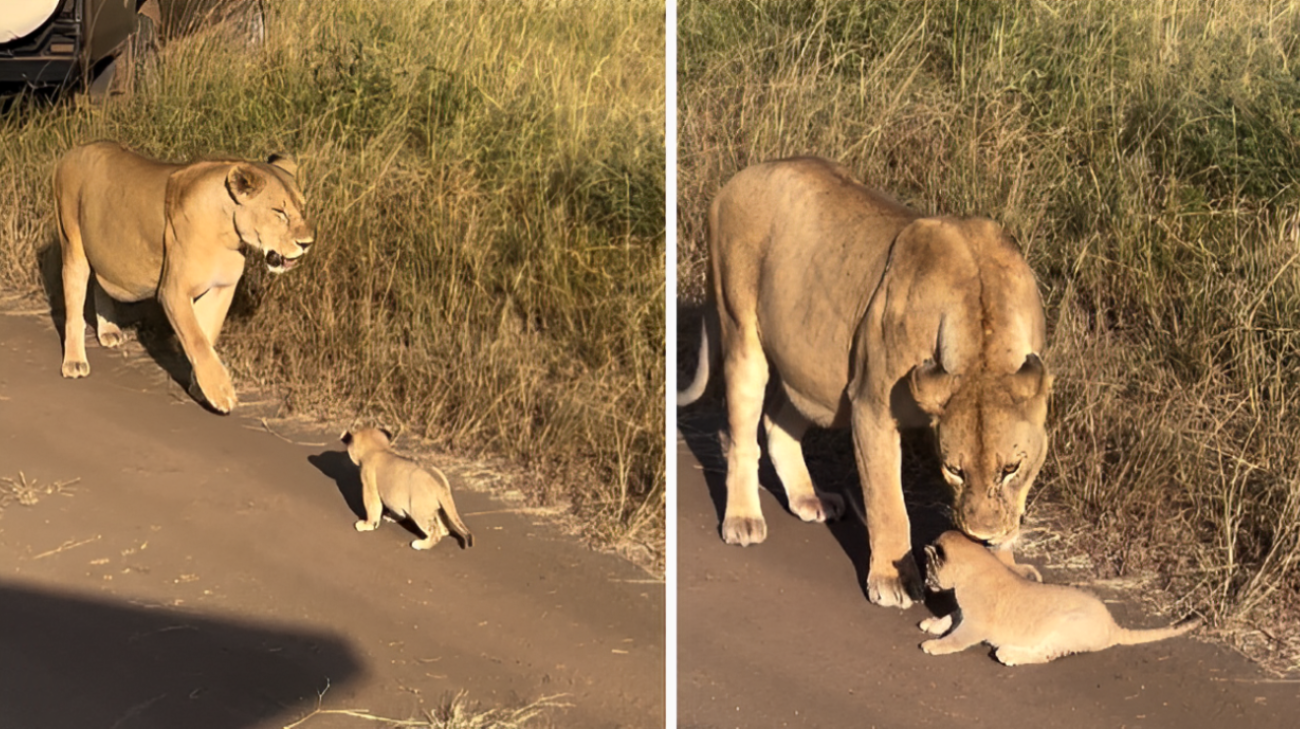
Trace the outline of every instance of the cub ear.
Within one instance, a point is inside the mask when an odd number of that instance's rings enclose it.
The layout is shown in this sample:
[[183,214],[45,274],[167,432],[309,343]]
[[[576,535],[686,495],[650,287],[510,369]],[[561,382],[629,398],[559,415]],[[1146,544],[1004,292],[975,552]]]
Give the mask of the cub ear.
[[242,164],[236,164],[229,171],[226,181],[226,187],[232,198],[241,205],[255,197],[266,187],[266,180],[264,175],[255,168]]
[[346,431],[341,435],[340,440],[344,445],[351,445],[353,437],[350,431]]
[[1047,394],[1050,390],[1053,380],[1039,356],[1031,352],[1026,358],[1021,368],[1010,378],[1010,389],[1012,397],[1017,403],[1021,403],[1041,394]]
[[931,359],[926,359],[923,363],[913,368],[909,377],[909,388],[914,399],[923,412],[936,417],[941,416],[947,403],[955,391],[958,378],[950,374],[938,363]]
[[298,166],[296,162],[291,156],[276,153],[269,156],[267,162],[283,170],[292,177],[296,177]]

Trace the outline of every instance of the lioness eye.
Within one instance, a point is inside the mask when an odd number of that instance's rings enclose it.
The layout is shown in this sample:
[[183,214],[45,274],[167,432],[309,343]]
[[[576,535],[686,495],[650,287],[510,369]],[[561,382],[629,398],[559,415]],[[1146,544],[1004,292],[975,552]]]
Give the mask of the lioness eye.
[[958,480],[963,480],[963,470],[959,467],[948,464],[944,464],[944,469],[949,475]]
[[288,217],[284,210],[280,209],[272,209],[276,212],[283,222],[288,223]]
[[1003,467],[1002,472],[1003,478],[1008,477],[1015,473],[1019,468],[1021,462],[1015,462],[1017,463],[1007,465]]

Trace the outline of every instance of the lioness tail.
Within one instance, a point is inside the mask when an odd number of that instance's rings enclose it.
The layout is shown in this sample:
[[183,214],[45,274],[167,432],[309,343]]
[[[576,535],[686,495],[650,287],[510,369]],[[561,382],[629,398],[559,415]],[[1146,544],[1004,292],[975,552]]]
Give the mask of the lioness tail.
[[721,351],[716,345],[711,347],[710,330],[716,316],[706,312],[701,325],[701,339],[696,373],[692,382],[686,390],[677,392],[677,408],[685,407],[697,401],[704,393],[708,385],[711,370]]
[[1131,645],[1157,641],[1181,635],[1198,628],[1204,622],[1201,616],[1191,616],[1167,627],[1151,629],[1134,630],[1121,628],[1116,638],[1116,644]]

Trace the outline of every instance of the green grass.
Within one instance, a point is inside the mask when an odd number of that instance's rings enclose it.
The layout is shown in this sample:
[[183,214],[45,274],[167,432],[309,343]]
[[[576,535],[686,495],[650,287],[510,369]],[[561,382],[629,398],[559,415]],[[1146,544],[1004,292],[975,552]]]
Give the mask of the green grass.
[[211,26],[169,42],[134,94],[100,106],[21,104],[0,119],[0,153],[6,172],[0,186],[0,282],[8,289],[40,291],[35,252],[55,239],[49,179],[56,158],[73,145],[99,138],[114,138],[148,155],[175,161],[220,154],[260,159],[273,150],[295,154],[318,241],[304,265],[284,277],[247,277],[252,312],[230,323],[220,346],[239,386],[265,386],[283,395],[289,410],[332,421],[380,421],[426,437],[445,450],[507,457],[531,476],[526,486],[538,501],[571,502],[589,537],[605,543],[647,545],[662,562],[664,519],[664,35],[662,2],[397,2],[279,0],[268,5],[265,44],[247,49],[230,30]]
[[1273,668],[1300,670],[1300,640],[1294,639],[1300,584],[1300,243],[1295,221],[1300,205],[1300,4],[1292,2],[869,2],[680,2],[679,273],[681,301],[702,300],[706,203],[731,175],[754,161],[812,153],[842,161],[861,178],[925,212],[993,217],[1017,236],[1040,280],[1050,315],[1048,364],[1058,376],[1049,424],[1051,444],[1036,503],[1060,505],[1102,577],[1154,574],[1173,610],[1199,609]]

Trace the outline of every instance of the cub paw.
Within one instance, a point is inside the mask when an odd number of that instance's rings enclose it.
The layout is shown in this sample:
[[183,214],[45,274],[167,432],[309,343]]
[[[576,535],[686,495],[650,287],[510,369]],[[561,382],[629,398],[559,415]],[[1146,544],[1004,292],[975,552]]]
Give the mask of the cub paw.
[[354,525],[355,530],[359,532],[372,531],[378,528],[378,522],[372,523],[365,520],[358,520]]
[[941,635],[949,630],[952,623],[952,615],[949,614],[941,617],[930,617],[923,620],[919,623],[919,628],[928,634],[937,635]]
[[844,502],[842,496],[835,494],[819,494],[815,495],[804,495],[797,497],[789,503],[792,512],[806,522],[824,522],[837,519],[844,513]]
[[930,655],[942,655],[954,653],[955,650],[941,639],[932,639],[922,642],[920,646],[923,651]]
[[913,602],[923,599],[922,582],[914,560],[909,551],[904,558],[891,565],[884,566],[873,564],[868,575],[867,590],[869,600],[876,605],[897,607],[904,609],[909,608]]
[[87,361],[83,360],[64,360],[61,371],[64,378],[79,378],[88,376],[90,373],[90,367]]
[[1008,566],[1016,573],[1026,579],[1041,583],[1043,582],[1041,574],[1035,566],[1025,563],[1019,563]]
[[767,531],[765,520],[760,516],[758,517],[729,517],[725,519],[722,528],[723,539],[728,544],[744,546],[761,543],[766,539]]

